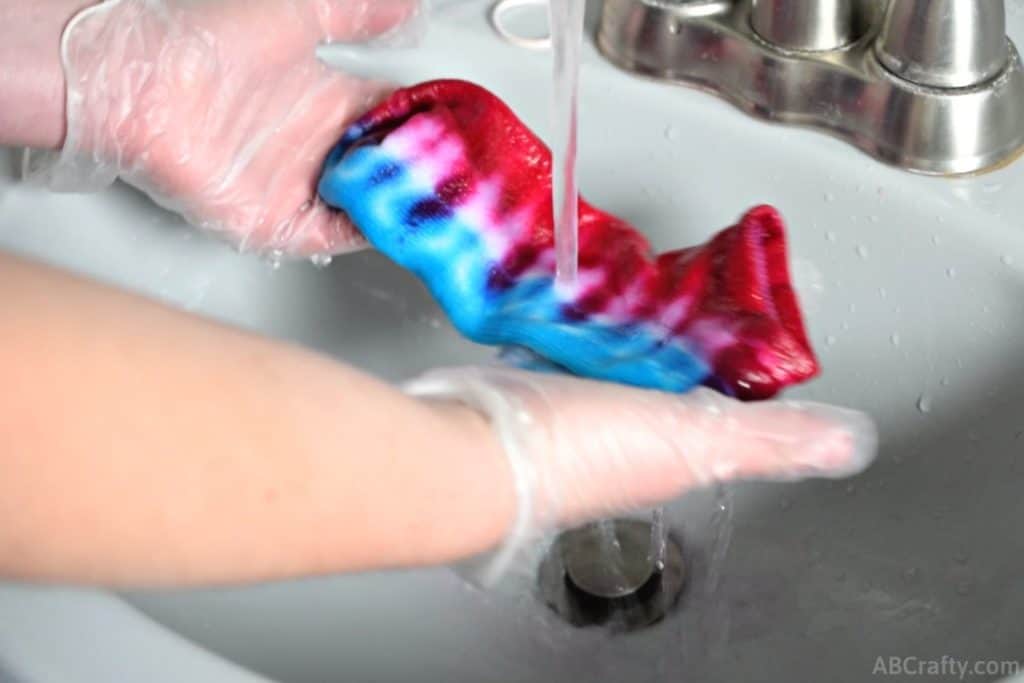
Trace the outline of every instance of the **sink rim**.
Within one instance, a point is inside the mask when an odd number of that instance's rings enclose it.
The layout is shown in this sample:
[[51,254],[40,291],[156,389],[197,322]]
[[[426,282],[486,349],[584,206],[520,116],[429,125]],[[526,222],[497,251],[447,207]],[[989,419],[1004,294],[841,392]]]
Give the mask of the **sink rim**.
[[152,683],[178,683],[183,680],[199,683],[273,683],[270,679],[258,675],[208,650],[145,615],[114,594],[102,591],[61,588],[40,591],[38,587],[0,584],[0,604],[4,605],[5,619],[0,620],[0,653],[17,653],[16,657],[2,657],[0,675],[9,676],[10,680],[81,681],[146,680]]

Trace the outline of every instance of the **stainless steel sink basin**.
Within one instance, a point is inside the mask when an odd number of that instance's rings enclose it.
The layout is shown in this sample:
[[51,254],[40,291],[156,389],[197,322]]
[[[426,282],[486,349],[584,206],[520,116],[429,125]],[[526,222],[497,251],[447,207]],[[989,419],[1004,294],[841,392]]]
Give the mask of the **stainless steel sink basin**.
[[[728,515],[716,511],[716,495],[702,491],[677,502],[667,512],[695,572],[677,613],[651,629],[619,638],[561,625],[537,602],[527,576],[490,595],[466,586],[448,569],[343,577],[238,589],[121,596],[133,606],[206,650],[280,683],[344,681],[552,682],[559,681],[826,681],[860,683],[870,678],[879,656],[1005,660],[1020,658],[1024,641],[1024,498],[1024,161],[978,178],[923,178],[882,166],[827,136],[758,122],[699,92],[639,80],[612,69],[590,49],[583,75],[582,186],[589,199],[643,227],[659,249],[700,241],[756,203],[773,202],[789,220],[795,264],[812,335],[824,365],[823,378],[790,394],[849,405],[870,412],[881,426],[882,452],[877,465],[856,480],[785,485],[747,484],[731,489]],[[241,257],[190,230],[125,186],[94,196],[54,196],[5,181],[0,188],[0,247],[84,272],[210,316],[314,347],[393,380],[433,366],[491,358],[492,351],[459,339],[415,279],[371,252],[339,258],[327,269]],[[548,132],[548,56],[504,45],[488,28],[482,8],[470,7],[441,20],[402,77],[465,76],[494,88],[543,134]],[[1024,45],[1024,3],[1010,2],[1010,34]],[[19,655],[5,651],[0,627],[0,664]],[[0,615],[14,608],[0,589]]]

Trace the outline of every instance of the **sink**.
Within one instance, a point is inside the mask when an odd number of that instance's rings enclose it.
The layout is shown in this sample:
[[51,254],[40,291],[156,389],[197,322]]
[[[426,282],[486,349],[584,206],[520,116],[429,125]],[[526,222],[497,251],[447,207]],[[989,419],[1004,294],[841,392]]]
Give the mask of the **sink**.
[[[789,220],[794,267],[824,376],[788,395],[852,406],[873,414],[883,435],[880,459],[867,473],[850,481],[735,485],[725,492],[698,492],[672,504],[666,513],[691,568],[690,584],[675,614],[646,631],[615,637],[562,625],[537,602],[529,575],[514,577],[496,592],[480,592],[446,569],[368,574],[232,589],[118,595],[43,591],[13,586],[0,588],[0,614],[36,613],[41,604],[56,623],[80,614],[81,600],[102,600],[231,669],[239,680],[320,683],[339,680],[485,682],[822,680],[863,683],[883,656],[1015,661],[1024,638],[1024,538],[1018,530],[1024,515],[1024,232],[1024,160],[977,178],[925,178],[885,167],[826,135],[758,122],[706,93],[641,80],[618,71],[587,46],[583,76],[580,185],[590,200],[642,227],[659,250],[700,242],[757,203],[774,203]],[[190,229],[125,186],[92,196],[56,196],[14,183],[8,174],[0,185],[0,247],[87,274],[189,310],[321,350],[394,381],[437,365],[490,360],[494,352],[460,339],[415,279],[372,252],[340,257],[327,268],[241,256]],[[505,45],[490,29],[480,2],[447,7],[418,54],[398,75],[407,82],[442,76],[469,78],[495,89],[542,135],[548,136],[548,55]],[[8,661],[17,673],[20,653],[0,622],[0,680]],[[1010,36],[1024,46],[1024,2],[1010,2]],[[169,671],[182,652],[159,661]],[[971,680],[997,680],[995,672]]]

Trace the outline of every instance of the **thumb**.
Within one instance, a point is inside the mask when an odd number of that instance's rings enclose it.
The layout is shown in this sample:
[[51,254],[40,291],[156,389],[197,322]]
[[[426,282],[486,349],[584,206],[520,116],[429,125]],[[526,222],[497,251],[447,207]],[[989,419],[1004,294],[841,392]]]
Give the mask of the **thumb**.
[[319,39],[325,41],[358,42],[367,40],[395,30],[410,23],[420,12],[421,0],[302,0],[315,15],[320,29]]
[[875,457],[878,437],[871,418],[856,411],[815,403],[785,401],[745,404],[705,388],[681,396],[612,385],[602,385],[566,378],[541,379],[545,399],[540,421],[544,426],[546,449],[552,457],[535,456],[533,461],[542,463],[549,489],[557,492],[562,521],[573,521],[662,503],[696,488],[733,480],[797,481],[810,478],[844,478],[863,471]]
[[758,479],[776,481],[794,481],[810,478],[843,478],[856,475],[868,467],[877,453],[877,432],[873,420],[863,413],[834,406],[810,402],[782,401],[743,404],[703,388],[693,399],[704,403],[703,410],[711,413],[711,417],[698,420],[699,441],[708,445],[693,449],[693,469],[706,472],[713,481],[736,479]]

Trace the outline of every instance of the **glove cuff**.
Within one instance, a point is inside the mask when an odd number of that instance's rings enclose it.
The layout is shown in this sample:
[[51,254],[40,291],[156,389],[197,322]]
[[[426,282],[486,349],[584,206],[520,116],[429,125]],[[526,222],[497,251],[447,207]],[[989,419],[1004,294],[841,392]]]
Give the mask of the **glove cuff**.
[[515,520],[500,548],[475,562],[470,572],[472,579],[485,586],[492,586],[507,572],[527,543],[543,525],[538,517],[545,512],[537,499],[540,488],[530,442],[530,429],[533,418],[517,398],[515,392],[493,383],[483,368],[455,368],[432,371],[404,385],[404,392],[414,397],[435,400],[453,400],[464,404],[482,414],[490,422],[501,445],[512,473],[517,505]]
[[60,47],[61,61],[66,83],[65,109],[66,113],[66,134],[62,148],[58,151],[25,149],[22,159],[22,176],[25,181],[43,185],[58,192],[84,192],[99,191],[112,184],[118,175],[117,165],[101,155],[99,146],[87,142],[98,133],[86,121],[86,97],[89,75],[84,67],[81,53],[83,48],[91,52],[100,48],[83,39],[86,34],[94,36],[107,20],[113,9],[127,0],[103,0],[80,11],[69,21],[62,34]]

